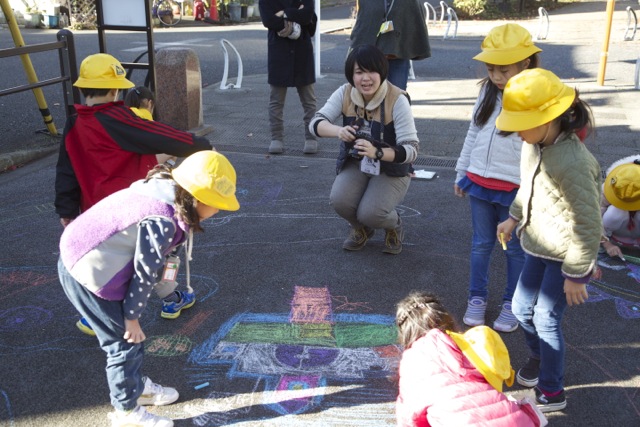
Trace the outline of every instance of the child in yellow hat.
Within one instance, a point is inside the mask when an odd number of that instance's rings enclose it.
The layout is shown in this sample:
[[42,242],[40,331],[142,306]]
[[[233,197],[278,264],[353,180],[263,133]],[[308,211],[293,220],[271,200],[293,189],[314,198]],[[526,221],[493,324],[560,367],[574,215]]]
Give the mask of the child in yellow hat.
[[[485,64],[488,76],[480,81],[481,89],[474,107],[472,119],[456,166],[457,176],[454,185],[454,195],[462,197],[468,194],[471,211],[473,231],[470,265],[470,281],[467,308],[462,321],[469,326],[484,325],[488,299],[488,276],[491,255],[496,245],[496,226],[509,217],[509,207],[514,199],[520,183],[520,154],[522,141],[515,133],[502,134],[495,128],[495,120],[502,108],[502,92],[509,78],[525,69],[538,67],[538,54],[541,50],[532,41],[530,33],[520,25],[510,23],[492,28],[482,43],[482,52],[473,58]],[[492,327],[500,332],[511,332],[517,329],[519,323],[512,312],[512,298],[524,261],[524,253],[516,236],[503,246],[507,265],[507,279],[501,301],[501,310]]]
[[78,80],[73,85],[79,88],[85,99],[85,105],[75,105],[76,114],[70,117],[65,128],[56,170],[55,205],[62,224],[66,225],[82,212],[113,192],[127,187],[133,182],[144,177],[158,162],[157,154],[167,154],[180,157],[185,157],[198,151],[211,149],[211,143],[206,139],[161,123],[140,119],[118,99],[120,91],[133,88],[134,84],[126,78],[126,73],[121,63],[109,54],[100,53],[87,56],[81,63]]
[[124,104],[130,108],[137,116],[147,120],[154,120],[153,114],[155,107],[155,95],[150,89],[144,86],[139,86],[129,90],[124,99]]
[[[154,93],[148,88],[144,86],[139,86],[129,90],[125,96],[124,100],[124,104],[130,108],[137,116],[146,120],[153,121],[156,102]],[[176,156],[165,154],[157,154],[156,156],[158,164],[164,163],[168,161],[172,164],[175,164],[176,160]]]
[[609,238],[602,242],[602,246],[609,256],[624,258],[621,247],[640,248],[640,155],[634,155],[626,157],[615,162],[608,168],[603,190],[604,197],[601,198],[601,209],[605,237]]
[[507,349],[499,334],[486,326],[475,327],[463,334],[457,333],[455,322],[436,296],[422,292],[413,292],[398,303],[396,318],[400,343],[404,348],[399,368],[399,393],[396,404],[397,426],[416,427],[503,425],[523,427],[528,426],[544,426],[548,421],[529,399],[515,401],[501,392],[503,383],[513,384],[513,374]]
[[165,405],[175,402],[179,396],[177,390],[156,384],[142,374],[145,334],[140,325],[139,319],[155,286],[162,277],[164,258],[185,241],[190,247],[193,231],[202,231],[201,222],[222,210],[233,211],[240,209],[235,195],[236,173],[232,165],[222,154],[212,151],[201,151],[188,157],[174,170],[165,165],[159,165],[143,180],[136,181],[130,187],[110,195],[83,213],[64,229],[60,243],[59,278],[69,300],[92,326],[100,345],[107,355],[107,379],[114,411],[109,415],[113,427],[134,425],[173,426],[173,420],[146,412],[144,405]]
[[529,362],[517,373],[517,382],[526,387],[535,387],[536,399],[541,411],[546,412],[565,409],[567,403],[564,391],[564,341],[561,328],[562,319],[567,306],[582,304],[588,299],[586,286],[593,274],[598,274],[596,262],[602,228],[599,204],[600,199],[601,177],[599,164],[575,133],[585,127],[592,129],[593,121],[588,105],[580,99],[576,90],[562,83],[558,77],[549,71],[541,69],[526,70],[511,78],[504,89],[503,108],[496,122],[497,129],[509,132],[517,132],[524,141],[522,152],[521,186],[509,210],[510,218],[498,225],[497,235],[503,234],[509,240],[515,228],[525,253],[525,262],[513,299],[513,311],[523,329],[530,354]]

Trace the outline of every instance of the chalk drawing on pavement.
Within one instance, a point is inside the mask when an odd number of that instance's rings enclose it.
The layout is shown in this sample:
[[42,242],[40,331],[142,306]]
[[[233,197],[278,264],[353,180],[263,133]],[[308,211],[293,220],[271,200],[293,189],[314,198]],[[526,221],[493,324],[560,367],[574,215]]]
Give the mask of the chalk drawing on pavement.
[[[616,310],[619,316],[625,319],[636,319],[640,318],[640,293],[601,281],[592,279],[587,286],[589,297],[587,302],[592,303],[611,300],[615,303]],[[627,298],[611,295],[613,294],[623,295]]]
[[[597,302],[611,300],[615,303],[616,310],[619,316],[625,319],[635,319],[640,318],[640,292],[629,288],[605,282],[601,280],[594,280],[592,279],[587,287],[589,294],[589,298],[586,302]],[[615,271],[620,271],[627,270],[627,276],[633,278],[635,284],[640,283],[640,259],[626,254],[624,261],[617,257],[610,257],[605,253],[598,256],[598,265],[604,268]]]
[[145,354],[161,357],[171,357],[184,355],[190,352],[194,344],[190,336],[194,334],[197,330],[213,312],[210,310],[197,312],[194,316],[174,334],[170,335],[164,335],[152,336],[147,339],[145,343]]
[[47,267],[33,266],[31,267],[0,267],[0,301],[11,298],[14,299],[19,294],[31,291],[33,288],[45,285],[58,285],[58,279],[55,267]]
[[[215,390],[210,390],[206,400],[216,401],[191,408],[195,424],[200,426],[217,425],[232,415],[246,420],[307,414],[316,424],[318,413],[322,414],[324,425],[338,425],[323,417],[337,407],[353,406],[352,417],[344,417],[342,425],[361,425],[358,408],[365,406],[382,425],[393,422],[389,407],[395,400],[395,389],[388,380],[396,371],[401,352],[397,343],[397,333],[393,316],[352,313],[334,313],[329,288],[295,286],[290,313],[241,313],[228,320],[207,340],[192,351],[189,358],[191,377],[189,381],[195,384],[208,380]],[[237,391],[238,398],[234,398],[226,388],[215,389],[218,384],[243,384],[246,389]],[[239,414],[239,407],[258,408],[255,415],[249,410]],[[226,402],[227,406],[220,406],[221,402]],[[302,420],[296,417],[299,426]],[[351,399],[357,395],[357,401]]]
[[29,329],[37,328],[49,322],[53,317],[53,313],[49,310],[34,306],[24,306],[20,307],[14,307],[4,310],[0,310],[0,332],[6,333],[7,332],[21,331],[27,334]]
[[[49,215],[55,211],[55,207],[53,203],[49,203],[32,205],[27,202],[7,205],[8,209],[0,209],[0,225],[14,221],[19,221],[24,224],[29,221],[29,217],[46,214]],[[29,227],[24,227],[25,231],[27,231]]]
[[[23,354],[41,351],[59,350],[76,352],[100,350],[94,338],[80,333],[74,325],[80,316],[67,299],[59,283],[55,266],[33,266],[31,267],[0,267],[0,300],[20,301],[17,297],[35,303],[31,305],[22,305],[0,310],[0,355],[9,354]],[[210,311],[196,312],[175,334],[159,336],[147,335],[146,355],[165,357],[178,356],[188,354],[194,346],[191,337],[210,315]],[[191,282],[199,302],[205,302],[218,291],[219,286],[216,280],[207,276],[191,274]],[[141,320],[143,329],[148,331],[154,323],[160,320],[159,314],[162,304],[162,299],[152,297]],[[68,326],[69,330],[48,326],[56,319],[62,319],[62,323]],[[178,278],[181,287],[187,279],[181,273]]]
[[283,184],[280,182],[276,182],[252,179],[239,178],[237,182],[236,188],[237,186],[236,195],[242,207],[245,208],[251,206],[258,206],[271,203],[277,199],[282,190]]

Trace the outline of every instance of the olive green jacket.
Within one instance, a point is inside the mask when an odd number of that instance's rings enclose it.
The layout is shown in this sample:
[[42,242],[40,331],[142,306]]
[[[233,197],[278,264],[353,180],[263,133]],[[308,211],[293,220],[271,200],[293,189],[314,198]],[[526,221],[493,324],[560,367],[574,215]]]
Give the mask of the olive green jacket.
[[542,258],[562,262],[562,271],[567,278],[583,278],[595,269],[602,227],[599,204],[601,189],[601,172],[598,162],[574,133],[560,135],[554,144],[546,147],[524,143],[522,151],[521,164],[521,186],[510,209],[510,216],[519,221],[517,234],[526,253]]

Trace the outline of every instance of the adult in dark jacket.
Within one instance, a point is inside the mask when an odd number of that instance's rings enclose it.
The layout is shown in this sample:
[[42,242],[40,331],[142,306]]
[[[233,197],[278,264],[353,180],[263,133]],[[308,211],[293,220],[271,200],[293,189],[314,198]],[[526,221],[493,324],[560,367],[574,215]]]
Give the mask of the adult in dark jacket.
[[316,111],[316,98],[314,89],[315,75],[313,46],[311,41],[315,28],[314,0],[259,0],[260,14],[263,24],[268,30],[268,82],[271,87],[269,106],[269,114],[271,137],[269,153],[276,154],[282,153],[284,149],[284,130],[283,111],[288,86],[296,88],[304,111],[305,141],[303,152],[307,154],[317,153],[317,142],[315,136],[309,132],[308,125]]
[[425,9],[421,0],[368,0],[366,1],[358,1],[358,10],[355,24],[351,33],[351,48],[363,45],[373,45],[379,48],[386,56],[389,62],[388,81],[406,91],[411,60],[421,60],[431,56],[425,17]]

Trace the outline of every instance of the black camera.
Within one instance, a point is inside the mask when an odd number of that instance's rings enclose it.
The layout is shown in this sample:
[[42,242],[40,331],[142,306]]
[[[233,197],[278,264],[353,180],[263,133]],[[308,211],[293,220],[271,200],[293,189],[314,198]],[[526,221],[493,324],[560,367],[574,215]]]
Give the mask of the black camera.
[[[378,146],[378,144],[371,135],[371,129],[369,123],[365,122],[362,118],[357,118],[352,124],[352,126],[357,128],[356,132],[354,133],[355,139],[364,139],[368,141],[374,145],[374,146]],[[353,158],[360,161],[363,157],[359,152],[354,146],[355,140],[352,142],[345,142],[348,147],[348,155]]]

